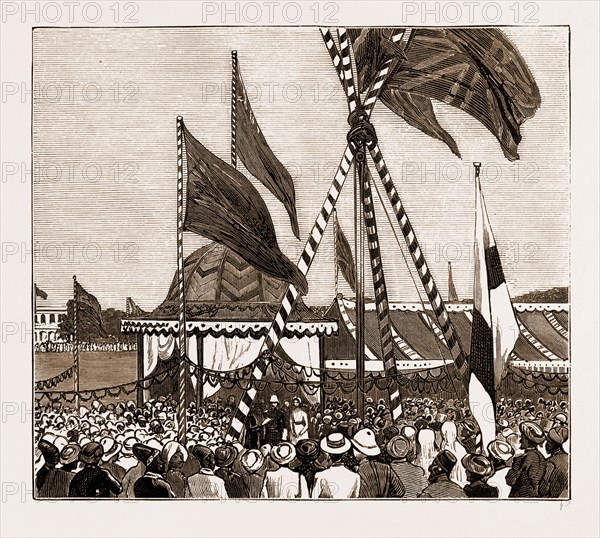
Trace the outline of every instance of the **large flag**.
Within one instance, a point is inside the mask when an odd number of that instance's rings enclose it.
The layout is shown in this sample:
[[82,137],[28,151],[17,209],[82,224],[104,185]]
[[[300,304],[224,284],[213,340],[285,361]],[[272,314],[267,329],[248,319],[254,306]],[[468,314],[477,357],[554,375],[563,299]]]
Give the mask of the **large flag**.
[[251,106],[242,78],[238,62],[236,73],[236,83],[237,103],[242,106],[236,106],[236,142],[237,154],[244,165],[250,173],[265,185],[276,198],[282,202],[288,213],[293,233],[300,240],[300,236],[295,203],[295,190],[292,177],[270,148],[259,126]]
[[87,325],[92,327],[102,337],[108,336],[103,326],[102,317],[102,309],[100,304],[96,297],[87,291],[76,281],[76,295],[77,321],[78,325]]
[[42,300],[46,300],[47,298],[47,293],[41,289],[36,286],[38,285],[34,284],[35,288],[35,295],[36,297],[40,297]]
[[272,220],[266,205],[257,190],[243,174],[211,153],[183,125],[186,148],[188,173],[186,214],[184,224],[184,230],[193,232],[218,242],[230,248],[257,269],[271,276],[294,284],[300,293],[307,294],[308,285],[305,277],[296,266],[279,249]]
[[498,251],[489,221],[480,184],[479,173],[476,172],[475,184],[476,188],[476,212],[474,258],[475,263],[474,276],[472,324],[470,356],[469,403],[473,415],[478,421],[481,431],[484,450],[496,436],[495,403],[495,393],[519,334],[519,330],[506,283]]
[[[400,59],[395,72],[389,76],[381,95],[382,102],[409,123],[431,136],[444,141],[455,154],[459,155],[455,141],[439,124],[431,107],[431,99],[446,103],[465,111],[483,124],[498,140],[506,157],[510,160],[518,159],[517,146],[521,140],[520,127],[526,120],[534,115],[541,103],[539,89],[523,57],[502,31],[494,28],[421,28],[413,30],[404,50],[398,52],[390,43],[391,28],[359,28],[349,31],[354,42],[360,91],[364,91],[374,79],[382,62],[394,56]],[[418,106],[426,112],[421,118],[411,112],[410,99],[415,99],[419,96]]]
[[337,264],[348,284],[354,293],[356,293],[356,274],[355,265],[350,245],[349,244],[337,219],[334,219],[335,247],[335,255]]

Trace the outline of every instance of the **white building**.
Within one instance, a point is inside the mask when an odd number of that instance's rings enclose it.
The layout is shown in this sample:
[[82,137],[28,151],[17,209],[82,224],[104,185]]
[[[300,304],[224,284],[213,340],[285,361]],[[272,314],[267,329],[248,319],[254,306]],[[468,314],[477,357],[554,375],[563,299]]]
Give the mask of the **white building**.
[[63,316],[66,316],[67,312],[66,307],[53,307],[41,306],[37,305],[36,308],[34,328],[34,343],[40,343],[48,341],[63,341],[58,336],[59,323]]

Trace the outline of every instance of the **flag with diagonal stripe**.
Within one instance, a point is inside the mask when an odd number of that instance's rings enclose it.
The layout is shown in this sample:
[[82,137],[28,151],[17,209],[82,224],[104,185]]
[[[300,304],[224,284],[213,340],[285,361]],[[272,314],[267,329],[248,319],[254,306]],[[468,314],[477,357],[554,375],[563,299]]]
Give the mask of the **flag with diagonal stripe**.
[[343,231],[336,217],[334,221],[335,247],[335,255],[337,264],[348,284],[354,293],[356,293],[356,278],[355,263],[353,257],[351,248]]
[[489,221],[480,184],[479,174],[476,172],[476,212],[474,258],[475,262],[473,297],[473,313],[470,354],[469,404],[473,415],[479,423],[484,449],[496,436],[495,406],[495,393],[519,334],[519,330],[506,283],[498,251]]
[[183,127],[188,169],[187,199],[184,229],[213,240],[230,248],[255,268],[271,276],[294,284],[300,293],[305,294],[309,288],[306,278],[294,263],[289,260],[280,250],[272,220],[266,204],[252,183],[240,172],[214,155],[197,140],[184,125]]
[[268,144],[264,135],[258,124],[250,103],[239,68],[239,63],[236,63],[236,97],[238,106],[236,108],[236,140],[237,154],[248,171],[270,190],[273,195],[284,205],[288,214],[293,232],[297,239],[300,239],[300,235],[295,202],[295,190],[293,180],[290,174],[276,156]]

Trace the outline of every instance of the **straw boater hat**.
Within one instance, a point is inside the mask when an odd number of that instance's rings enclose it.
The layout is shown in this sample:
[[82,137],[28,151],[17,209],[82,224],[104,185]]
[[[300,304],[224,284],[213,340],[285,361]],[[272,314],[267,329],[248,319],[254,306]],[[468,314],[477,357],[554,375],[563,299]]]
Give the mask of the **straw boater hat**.
[[488,444],[487,450],[489,454],[499,461],[507,461],[514,455],[514,451],[512,447],[509,443],[502,441],[498,440],[494,440]]
[[381,452],[379,447],[377,444],[374,432],[369,428],[364,428],[355,433],[351,441],[355,448],[365,455],[368,456],[378,456]]
[[81,448],[78,444],[70,443],[65,446],[62,450],[60,454],[60,462],[63,466],[74,462],[79,460],[78,459]]
[[542,429],[537,423],[530,421],[525,421],[520,424],[519,427],[521,434],[526,438],[532,442],[538,445],[542,443],[545,439],[544,431]]
[[320,447],[324,452],[331,454],[342,454],[348,451],[352,446],[350,442],[343,434],[337,432],[329,435],[325,437],[321,440]]
[[465,470],[477,475],[484,477],[492,474],[493,468],[491,463],[488,458],[483,455],[479,454],[467,454],[462,458],[461,462]]
[[107,462],[120,451],[121,445],[114,440],[113,438],[109,437],[104,437],[99,441],[102,447],[104,452],[102,459],[105,462]]
[[246,471],[251,472],[255,472],[259,470],[262,466],[264,462],[264,457],[260,451],[255,449],[251,449],[244,452],[241,456],[240,460],[243,467]]
[[296,449],[291,443],[287,442],[282,442],[277,445],[271,450],[270,456],[273,461],[279,465],[286,465],[294,459],[296,455]]

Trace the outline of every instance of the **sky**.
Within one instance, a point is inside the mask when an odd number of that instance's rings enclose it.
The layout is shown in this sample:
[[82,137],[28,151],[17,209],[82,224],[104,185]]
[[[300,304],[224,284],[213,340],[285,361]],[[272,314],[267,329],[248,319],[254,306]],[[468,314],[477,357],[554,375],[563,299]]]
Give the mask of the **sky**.
[[[272,149],[294,177],[301,242],[294,238],[285,209],[261,184],[251,178],[270,209],[281,250],[297,263],[345,148],[347,128],[347,105],[318,28],[129,28],[35,29],[33,38],[34,114],[33,136],[34,280],[48,295],[47,305],[61,306],[72,296],[72,276],[99,299],[103,307],[124,308],[128,295],[146,311],[163,301],[176,269],[176,117],[181,114],[191,132],[216,155],[229,162],[231,49],[237,50],[240,67],[256,117]],[[512,27],[503,29],[526,60],[540,88],[542,104],[535,116],[523,125],[519,162],[506,161],[495,137],[472,117],[443,103],[433,103],[439,120],[457,141],[463,160],[452,155],[445,145],[410,127],[379,103],[372,118],[385,159],[442,295],[447,297],[447,263],[452,262],[454,281],[460,298],[471,298],[473,271],[474,203],[473,160],[482,162],[482,189],[511,295],[569,284],[570,211],[568,29],[564,27]],[[409,257],[403,241],[399,248],[380,203],[375,204],[389,297],[393,302],[420,300],[401,252]],[[332,231],[329,226],[309,274],[308,304],[329,304],[335,293]],[[353,189],[350,175],[337,204],[340,224],[353,246]],[[186,232],[184,242],[186,255],[208,242],[203,238]],[[351,294],[341,277],[340,292]],[[366,283],[372,279],[366,266]]]

